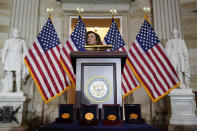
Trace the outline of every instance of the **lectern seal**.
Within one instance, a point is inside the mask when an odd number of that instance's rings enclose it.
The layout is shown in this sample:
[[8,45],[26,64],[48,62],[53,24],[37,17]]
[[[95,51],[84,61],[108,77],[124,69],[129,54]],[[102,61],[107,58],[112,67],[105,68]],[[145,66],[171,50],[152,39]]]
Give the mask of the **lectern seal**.
[[111,90],[112,90],[110,82],[105,78],[101,76],[97,76],[90,78],[86,85],[85,90],[85,91],[87,98],[96,103],[100,103],[105,101],[109,98],[111,94]]

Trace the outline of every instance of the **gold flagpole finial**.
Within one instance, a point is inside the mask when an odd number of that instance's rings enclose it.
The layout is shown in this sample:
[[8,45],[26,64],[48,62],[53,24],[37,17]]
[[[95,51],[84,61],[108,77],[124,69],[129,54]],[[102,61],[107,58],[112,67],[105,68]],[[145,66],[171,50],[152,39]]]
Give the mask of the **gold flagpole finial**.
[[113,9],[108,10],[111,12],[112,16],[112,18],[114,18],[114,14],[117,14],[117,10]]
[[50,17],[53,11],[53,9],[54,8],[50,7],[46,9],[47,13],[49,13],[49,15]]
[[143,10],[146,12],[150,12],[150,7],[146,6],[148,7],[143,7]]
[[79,16],[81,16],[81,13],[85,12],[84,11],[84,9],[82,8],[76,8],[76,12],[77,11]]
[[143,7],[143,9],[145,12],[144,18],[150,23],[150,21],[148,17],[148,13],[150,12],[150,7]]

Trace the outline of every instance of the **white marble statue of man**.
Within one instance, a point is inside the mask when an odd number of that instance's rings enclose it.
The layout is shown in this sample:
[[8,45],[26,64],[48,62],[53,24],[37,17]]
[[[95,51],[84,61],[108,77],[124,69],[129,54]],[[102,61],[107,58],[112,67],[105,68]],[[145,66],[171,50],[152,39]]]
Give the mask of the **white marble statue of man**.
[[24,64],[24,57],[27,50],[25,43],[25,41],[19,38],[19,33],[18,29],[13,29],[12,35],[13,37],[7,40],[6,41],[2,51],[2,62],[4,65],[5,79],[3,80],[2,81],[4,87],[3,88],[2,92],[13,92],[13,89],[14,77],[15,75],[16,85],[16,92],[22,92],[21,89],[21,85],[22,79],[24,79],[29,73]]
[[180,87],[181,89],[188,88],[189,88],[190,84],[190,69],[188,57],[188,53],[186,45],[184,40],[178,38],[178,30],[176,29],[175,28],[172,32],[172,39],[169,39],[166,44],[165,48],[171,60],[172,64],[174,67],[176,71],[181,83]]

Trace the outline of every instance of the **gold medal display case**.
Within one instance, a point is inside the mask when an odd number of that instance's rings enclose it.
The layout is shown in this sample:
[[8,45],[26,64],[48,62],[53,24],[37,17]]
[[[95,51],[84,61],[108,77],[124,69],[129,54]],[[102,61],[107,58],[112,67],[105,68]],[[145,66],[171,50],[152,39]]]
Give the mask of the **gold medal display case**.
[[121,126],[122,124],[121,114],[120,111],[121,113],[120,105],[118,104],[105,104],[104,103],[102,112],[103,120],[103,125],[108,126]]
[[59,116],[60,117],[56,118],[55,123],[73,123],[73,122],[75,118],[75,111],[76,113],[74,104],[59,104]]
[[80,115],[79,124],[82,125],[90,126],[94,126],[98,125],[98,118],[99,120],[98,115],[99,117],[98,112],[98,106],[97,104],[93,104],[89,105],[82,104],[80,110]]
[[146,120],[142,119],[141,114],[141,108],[140,104],[125,104],[125,122],[129,124],[143,124],[146,122],[144,121]]

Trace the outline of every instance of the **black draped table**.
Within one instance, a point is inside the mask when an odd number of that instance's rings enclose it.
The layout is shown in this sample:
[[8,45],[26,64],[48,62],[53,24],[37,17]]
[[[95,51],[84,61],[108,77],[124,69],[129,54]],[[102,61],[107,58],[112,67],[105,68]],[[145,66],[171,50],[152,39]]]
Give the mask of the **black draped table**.
[[78,121],[75,121],[71,124],[62,124],[52,123],[46,126],[39,129],[39,131],[57,131],[55,130],[60,131],[159,131],[161,130],[157,128],[149,125],[147,124],[129,124],[123,123],[123,125],[121,126],[106,126],[102,125],[102,122],[99,122],[98,126],[82,126],[78,124]]

